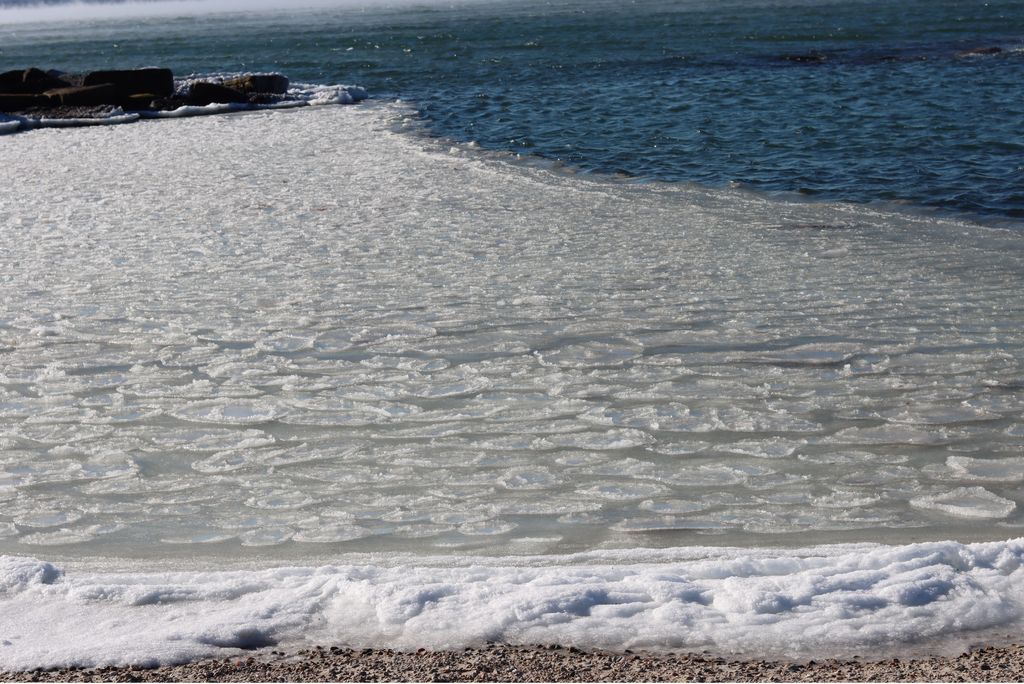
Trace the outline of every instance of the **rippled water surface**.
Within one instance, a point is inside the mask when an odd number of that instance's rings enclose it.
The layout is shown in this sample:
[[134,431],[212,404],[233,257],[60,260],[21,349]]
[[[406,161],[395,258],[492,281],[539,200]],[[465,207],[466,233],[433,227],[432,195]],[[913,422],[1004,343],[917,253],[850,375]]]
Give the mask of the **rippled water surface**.
[[757,188],[868,202],[900,201],[1004,219],[1024,217],[1024,50],[1024,4],[1015,1],[969,2],[938,0],[831,2],[744,0],[708,1],[521,2],[306,13],[190,17],[38,26],[0,26],[0,70],[35,64],[77,70],[109,66],[164,64],[179,73],[278,69],[301,81],[359,83],[378,97],[400,97],[415,104],[436,133],[493,148],[539,155],[590,170],[722,186],[734,181]]

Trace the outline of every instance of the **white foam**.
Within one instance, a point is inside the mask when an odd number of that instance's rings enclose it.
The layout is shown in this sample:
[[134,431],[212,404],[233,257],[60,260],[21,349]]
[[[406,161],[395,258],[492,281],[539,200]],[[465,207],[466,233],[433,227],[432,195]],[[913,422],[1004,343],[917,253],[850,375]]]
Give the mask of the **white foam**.
[[[36,667],[163,664],[239,653],[239,649],[271,645],[292,646],[311,643],[403,648],[456,648],[489,640],[528,644],[553,643],[615,649],[709,649],[722,653],[813,656],[857,653],[879,656],[910,648],[946,648],[983,630],[1018,631],[1022,626],[1024,540],[963,545],[945,542],[892,547],[877,545],[823,547],[792,552],[696,548],[678,551],[596,552],[570,557],[393,560],[387,563],[207,572],[135,572],[114,567],[104,572],[61,568],[29,558],[0,557],[0,669],[24,670]],[[281,531],[248,539],[272,543]],[[340,526],[336,534],[357,534],[359,530]]]
[[[171,110],[140,111],[119,117],[119,121],[112,121],[108,118],[104,119],[75,121],[93,121],[99,123],[125,123],[139,118],[158,119],[178,118],[210,115],[234,112],[273,109],[287,109],[313,105],[352,104],[362,101],[368,97],[367,91],[361,87],[344,85],[328,86],[305,84],[295,84],[288,91],[288,99],[268,104],[230,103],[213,103],[206,105],[184,105]],[[46,120],[52,122],[62,120]],[[69,125],[83,125],[78,123]]]

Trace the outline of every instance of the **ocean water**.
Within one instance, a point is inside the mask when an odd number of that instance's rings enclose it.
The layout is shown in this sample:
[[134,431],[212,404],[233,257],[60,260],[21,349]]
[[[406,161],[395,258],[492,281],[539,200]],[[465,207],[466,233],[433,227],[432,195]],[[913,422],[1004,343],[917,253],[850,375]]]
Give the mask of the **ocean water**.
[[[600,64],[556,41],[526,47],[517,36],[571,26],[575,42],[607,55],[650,49],[647,30],[676,40],[684,24],[708,68],[677,61],[714,83],[710,44],[767,78],[816,80],[835,70],[869,68],[867,43],[903,46],[914,58],[870,61],[875,70],[934,69],[926,83],[972,68],[977,93],[1017,70],[1011,4],[971,9],[941,4],[934,26],[882,5],[752,3],[682,5],[479,5],[136,20],[2,25],[2,68],[37,62],[71,69],[127,63],[166,64],[182,74],[281,69],[325,103],[368,88],[368,102],[15,133],[0,142],[0,559],[0,667],[174,662],[274,644],[330,643],[446,648],[489,640],[800,656],[951,650],[1017,633],[1024,619],[1024,511],[1024,252],[1009,161],[1013,106],[954,119],[1000,121],[960,156],[944,148],[960,133],[915,127],[913,150],[885,158],[911,179],[920,155],[934,155],[958,193],[908,181],[911,194],[886,195],[853,178],[831,182],[813,202],[782,182],[787,170],[839,165],[835,156],[805,145],[762,160],[773,194],[740,184],[710,154],[708,176],[690,175],[687,154],[655,152],[635,143],[643,128],[669,131],[671,95],[636,96],[643,80],[666,65],[634,66],[644,76],[614,84]],[[577,55],[562,71],[605,83],[608,97],[591,99],[571,77],[560,102],[523,83],[513,104],[493,110],[466,94],[493,78],[493,92]],[[805,27],[846,14],[861,21],[847,53]],[[771,57],[766,38],[737,39],[739,27],[793,37],[777,54],[823,54],[812,63]],[[631,100],[634,119],[600,127],[593,108]],[[871,116],[921,113],[905,94]],[[864,124],[833,113],[835,138]],[[998,54],[956,57],[971,45],[1003,45]],[[510,126],[530,131],[531,151],[503,133]],[[862,171],[878,161],[849,137]],[[348,44],[354,35],[380,36],[381,48]],[[796,106],[762,84],[765,104]],[[725,146],[751,146],[747,132],[733,132]],[[571,156],[554,153],[557,139],[580,145]],[[403,41],[413,35],[430,47],[424,57]]]
[[[1024,85],[1024,8],[1019,1],[911,0],[907,2],[810,0],[642,0],[626,3],[603,0],[517,0],[513,2],[409,3],[362,8],[252,13],[196,17],[193,2],[151,18],[89,23],[88,14],[67,9],[73,24],[0,23],[0,70],[35,64],[69,70],[160,64],[180,74],[272,70],[311,83],[358,83],[378,97],[408,99],[437,134],[494,149],[544,157],[585,170],[647,179],[694,182],[719,187],[736,184],[761,190],[861,202],[897,202],[1001,219],[1024,217]],[[8,22],[26,18],[24,10],[6,12]],[[963,54],[978,48],[995,48],[998,54]]]

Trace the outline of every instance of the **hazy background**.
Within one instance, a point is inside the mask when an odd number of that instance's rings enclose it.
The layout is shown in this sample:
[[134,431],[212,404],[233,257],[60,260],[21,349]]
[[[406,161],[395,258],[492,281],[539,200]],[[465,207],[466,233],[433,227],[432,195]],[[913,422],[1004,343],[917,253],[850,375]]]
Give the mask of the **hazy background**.
[[197,14],[276,11],[289,12],[323,8],[340,8],[463,5],[467,4],[466,0],[454,3],[443,0],[304,0],[284,3],[279,0],[118,0],[100,2],[93,0],[77,0],[70,2],[63,0],[0,0],[0,25],[6,24],[85,19],[123,18],[157,16],[187,16]]

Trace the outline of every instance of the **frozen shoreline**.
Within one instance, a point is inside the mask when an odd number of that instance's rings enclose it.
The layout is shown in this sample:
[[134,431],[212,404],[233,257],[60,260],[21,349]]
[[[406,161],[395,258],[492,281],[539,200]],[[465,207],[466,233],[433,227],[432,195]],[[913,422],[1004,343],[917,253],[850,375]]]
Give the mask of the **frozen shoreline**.
[[[315,644],[438,650],[495,641],[613,649],[706,649],[760,657],[931,649],[949,655],[977,641],[994,643],[1021,626],[1024,541],[908,543],[938,536],[967,540],[1019,534],[1020,416],[1019,238],[953,222],[899,217],[852,205],[792,205],[745,194],[658,186],[626,187],[506,164],[475,150],[396,133],[394,105],[171,121],[153,129],[42,131],[10,139],[11,200],[0,204],[12,233],[8,283],[0,498],[0,668],[177,663],[271,648],[298,650]],[[197,572],[187,561],[211,548],[277,559],[247,570]],[[376,564],[349,560],[350,554],[402,551],[409,557]],[[782,551],[792,541],[886,542]],[[51,159],[70,144],[88,143],[88,154],[66,155],[55,173]],[[75,567],[75,556],[114,558],[106,569]],[[166,136],[166,156],[146,156],[153,135]],[[150,570],[119,559],[118,548],[136,554]],[[706,550],[707,537],[739,548]],[[637,549],[653,540],[677,550]]]
[[273,647],[294,651],[322,643],[358,648],[455,650],[491,642],[513,645],[553,643],[587,649],[705,652],[744,658],[886,657],[958,653],[980,639],[994,644],[1000,634],[1019,633],[1022,623],[1024,540],[972,544],[941,542],[901,546],[861,545],[810,548],[795,551],[699,548],[582,554],[564,557],[394,559],[387,563],[224,571],[166,570],[161,572],[68,570],[31,558],[0,557],[0,669],[170,665]]
[[173,119],[244,112],[291,109],[312,106],[356,104],[368,98],[368,93],[362,87],[347,85],[322,85],[297,83],[293,85],[286,99],[267,104],[239,103],[214,103],[202,105],[184,104],[173,109],[132,110],[126,112],[120,107],[108,107],[109,112],[103,115],[91,116],[54,116],[45,112],[34,114],[15,113],[11,114],[0,112],[0,135],[18,133],[47,128],[75,128],[99,126],[113,126],[157,119]]

